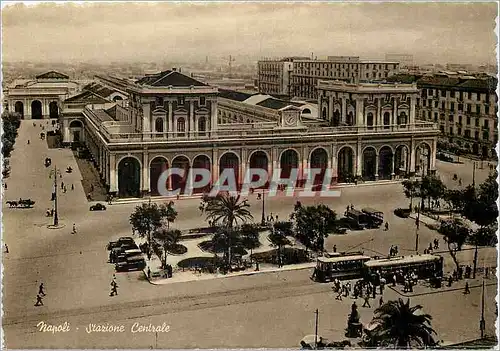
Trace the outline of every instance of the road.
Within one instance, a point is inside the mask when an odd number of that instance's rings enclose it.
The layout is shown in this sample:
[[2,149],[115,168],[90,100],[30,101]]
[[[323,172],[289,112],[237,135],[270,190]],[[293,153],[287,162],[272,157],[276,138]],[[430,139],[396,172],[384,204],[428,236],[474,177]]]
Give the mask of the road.
[[[109,284],[114,270],[107,263],[106,243],[117,236],[130,235],[128,217],[136,204],[111,205],[106,212],[89,212],[78,171],[68,174],[63,171],[61,180],[68,186],[73,183],[76,190],[60,194],[60,220],[66,227],[56,230],[46,228],[52,219],[45,217],[45,210],[50,207],[50,196],[53,180],[49,178],[50,170],[44,167],[43,161],[46,156],[64,170],[68,165],[77,170],[71,151],[66,149],[48,149],[45,142],[37,138],[41,129],[23,121],[11,160],[12,171],[4,199],[31,198],[37,202],[33,209],[4,209],[4,241],[9,245],[9,253],[3,255],[4,271],[4,329],[7,348],[70,348],[145,348],[156,345],[163,348],[228,347],[295,347],[302,336],[313,333],[314,309],[320,308],[320,332],[341,339],[351,301],[338,302],[333,299],[329,286],[310,282],[308,270],[286,272],[154,286],[144,281],[141,273],[118,274],[119,293],[118,297],[109,297]],[[329,237],[326,246],[336,245],[340,251],[357,245],[369,251],[386,253],[391,244],[399,245],[401,253],[411,253],[414,246],[414,221],[397,218],[392,213],[393,208],[408,206],[399,184],[386,185],[343,188],[341,198],[300,198],[303,205],[324,202],[341,214],[348,204],[375,207],[383,210],[391,225],[389,231],[376,230]],[[470,296],[452,292],[412,298],[412,303],[422,303],[426,312],[434,316],[433,324],[443,340],[461,341],[477,335],[477,322],[469,317],[478,313],[480,289],[475,288]],[[170,332],[158,334],[158,340],[150,333],[87,333],[83,330],[88,323],[106,323],[125,324],[127,330],[134,322],[170,325]],[[174,226],[183,229],[200,226],[203,220],[198,209],[199,199],[175,201],[179,216]],[[281,196],[267,199],[266,210],[284,219],[288,216],[296,199]],[[53,324],[69,321],[72,331],[55,335],[37,331],[36,326],[41,320]],[[493,328],[494,286],[487,289],[487,327]],[[47,294],[42,307],[34,307],[38,284],[43,281]],[[422,226],[419,234],[423,245],[436,237],[436,233]],[[260,221],[260,204],[255,197],[249,199],[254,217]],[[468,165],[458,165],[452,170],[466,181],[469,169]],[[480,260],[496,260],[495,249],[482,251]],[[362,309],[362,322],[370,321],[373,309]],[[477,170],[476,183],[486,178],[486,170]],[[397,293],[387,290],[384,300],[397,297]],[[77,227],[77,235],[70,234],[73,222]],[[471,253],[465,251],[463,260],[471,260]]]

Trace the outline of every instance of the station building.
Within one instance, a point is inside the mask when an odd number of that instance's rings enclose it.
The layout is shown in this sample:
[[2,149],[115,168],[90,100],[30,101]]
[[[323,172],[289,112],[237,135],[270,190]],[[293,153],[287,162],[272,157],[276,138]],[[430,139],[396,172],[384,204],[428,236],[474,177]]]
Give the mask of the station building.
[[[321,182],[326,169],[331,169],[333,174],[332,184],[359,181],[379,181],[409,176],[421,169],[425,172],[433,172],[438,130],[434,122],[415,122],[415,105],[418,92],[414,84],[355,84],[327,81],[318,84],[320,114],[314,118],[305,118],[302,104],[262,96],[252,99],[252,95],[216,89],[172,69],[133,81],[111,78],[99,81],[121,96],[123,101],[113,101],[112,93],[106,96],[87,90],[77,99],[66,99],[63,118],[65,141],[74,142],[77,129],[78,140],[85,142],[110,193],[121,198],[159,195],[158,180],[162,172],[169,168],[201,168],[210,170],[213,185],[224,169],[233,169],[238,183],[242,184],[247,168],[262,168],[270,174],[279,169],[282,178],[288,178],[293,171],[298,171],[298,185],[304,184],[308,176],[305,170],[309,168],[320,168],[322,172],[315,181]],[[184,189],[187,177],[171,176],[166,183],[169,190]],[[200,193],[208,191],[210,185],[193,191]],[[70,114],[70,104],[75,104],[74,114]]]

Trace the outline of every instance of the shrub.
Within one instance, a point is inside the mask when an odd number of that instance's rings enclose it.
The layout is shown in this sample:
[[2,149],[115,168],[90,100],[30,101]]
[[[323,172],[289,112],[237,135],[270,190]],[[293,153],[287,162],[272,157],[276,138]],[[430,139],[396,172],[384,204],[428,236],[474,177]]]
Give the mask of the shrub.
[[399,217],[402,218],[407,218],[409,217],[411,212],[410,209],[406,208],[398,208],[394,210],[394,214]]
[[193,268],[197,267],[204,268],[216,266],[222,261],[218,258],[214,257],[191,257],[180,261],[177,265],[181,268]]
[[180,244],[175,244],[168,247],[167,250],[168,253],[174,255],[181,255],[185,254],[188,250],[187,249],[184,245]]
[[275,223],[274,224],[274,229],[281,231],[285,236],[292,236],[293,234],[293,223],[289,221],[280,221]]
[[[303,249],[292,248],[286,247],[281,250],[282,260],[282,264],[286,265],[291,264],[310,262],[307,252]],[[252,254],[252,258],[260,263],[264,263],[277,264],[278,262],[277,249],[273,249],[268,251],[257,253]]]

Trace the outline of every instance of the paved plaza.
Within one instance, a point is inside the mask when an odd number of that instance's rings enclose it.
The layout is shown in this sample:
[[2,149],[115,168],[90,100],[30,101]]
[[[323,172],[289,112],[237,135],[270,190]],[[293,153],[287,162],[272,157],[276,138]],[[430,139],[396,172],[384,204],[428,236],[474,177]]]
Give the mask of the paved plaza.
[[[314,283],[310,280],[311,268],[214,279],[184,279],[192,281],[158,285],[148,284],[142,272],[117,273],[118,296],[108,297],[114,268],[107,263],[108,253],[105,248],[108,241],[132,234],[128,218],[137,203],[115,203],[102,212],[90,212],[75,159],[70,149],[51,149],[39,138],[40,126],[34,127],[31,121],[23,121],[10,162],[12,169],[3,201],[29,197],[36,202],[33,209],[3,209],[3,241],[9,245],[9,254],[3,254],[4,274],[4,329],[7,348],[91,348],[97,345],[102,348],[126,348],[297,347],[302,336],[314,333],[314,309],[320,309],[319,333],[331,339],[342,340],[352,300],[336,301],[329,284]],[[390,245],[398,245],[402,254],[415,254],[415,225],[413,219],[402,219],[392,215],[395,208],[408,206],[409,200],[405,198],[400,184],[389,184],[341,188],[341,198],[300,198],[304,205],[326,203],[340,215],[350,203],[357,207],[373,207],[382,210],[390,225],[389,231],[367,230],[329,237],[325,244],[329,250],[336,244],[338,251],[359,249],[374,255],[387,255]],[[432,294],[416,294],[410,298],[412,304],[422,304],[425,312],[433,316],[432,324],[443,342],[461,342],[478,337],[481,302],[481,289],[479,280],[472,285],[471,295],[463,295],[461,287]],[[62,180],[67,186],[67,193],[59,192],[60,222],[65,225],[63,229],[48,229],[52,219],[44,216],[50,204],[53,181],[49,176],[54,167],[46,168],[43,163],[46,156],[52,158],[52,163],[61,169]],[[182,199],[174,202],[179,215],[172,227],[183,230],[207,225],[198,208],[200,199]],[[436,162],[438,173],[447,185],[459,186],[452,179],[454,172],[460,176],[464,186],[472,181],[472,161],[464,160],[463,164]],[[266,211],[287,220],[297,198],[281,196],[266,199]],[[494,335],[496,280],[489,278],[486,289],[486,332]],[[130,333],[130,327],[136,322],[148,325],[167,323],[170,327],[169,333]],[[86,333],[85,328],[90,323],[126,325],[124,333]],[[53,324],[69,323],[72,331],[56,334],[39,332],[35,326],[41,321]],[[480,249],[479,267],[495,265],[497,257],[495,248]],[[422,249],[440,235],[424,226],[420,226],[419,236]],[[261,203],[254,194],[248,199],[254,218],[260,222]],[[360,308],[361,322],[368,323],[378,302],[378,296],[370,308]],[[33,307],[40,282],[45,284],[44,306]],[[489,168],[485,165],[484,169],[477,169],[475,179],[478,184],[486,179]],[[460,252],[460,262],[472,264],[473,250]],[[384,301],[403,296],[398,290],[385,289]],[[448,273],[453,267],[441,239],[442,248]],[[70,174],[63,172],[69,165],[75,170]],[[77,234],[70,234],[74,222],[77,229]]]

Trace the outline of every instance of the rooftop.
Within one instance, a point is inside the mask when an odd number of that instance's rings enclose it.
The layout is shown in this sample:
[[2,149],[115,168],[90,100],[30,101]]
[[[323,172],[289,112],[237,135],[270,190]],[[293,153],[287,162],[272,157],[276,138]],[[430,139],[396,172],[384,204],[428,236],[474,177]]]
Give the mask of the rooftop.
[[147,75],[137,81],[136,84],[144,86],[157,87],[168,87],[170,86],[175,87],[204,86],[208,86],[208,85],[195,79],[173,70],[169,70],[161,72],[155,74]]
[[55,71],[50,71],[37,76],[36,75],[36,79],[62,79],[66,80],[70,77],[66,75]]
[[231,90],[223,89],[219,89],[219,96],[228,99],[238,101],[244,101],[248,99],[250,97],[257,94],[250,94]]
[[64,100],[64,103],[81,103],[92,104],[105,103],[110,102],[110,101],[99,95],[91,91],[87,90],[88,91],[83,91],[83,92],[71,97]]

